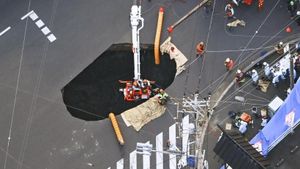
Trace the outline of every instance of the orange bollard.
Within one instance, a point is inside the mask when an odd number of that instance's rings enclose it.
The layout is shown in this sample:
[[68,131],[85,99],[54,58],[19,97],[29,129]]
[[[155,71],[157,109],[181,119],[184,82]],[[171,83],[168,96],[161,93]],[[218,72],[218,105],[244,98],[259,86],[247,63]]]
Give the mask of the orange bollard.
[[154,51],[155,63],[156,65],[160,64],[160,48],[159,50],[160,42],[161,33],[163,21],[164,8],[163,10],[162,6],[159,10],[158,18],[157,22],[157,26],[155,39],[154,44]]
[[120,129],[118,123],[114,114],[115,113],[109,113],[109,117],[110,119],[114,130],[117,138],[120,144],[120,145],[124,145],[125,143]]

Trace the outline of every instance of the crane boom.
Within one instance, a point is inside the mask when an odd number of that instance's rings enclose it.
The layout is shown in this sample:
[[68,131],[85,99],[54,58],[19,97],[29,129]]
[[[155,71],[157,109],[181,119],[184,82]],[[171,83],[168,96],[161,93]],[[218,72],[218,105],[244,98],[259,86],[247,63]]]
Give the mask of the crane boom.
[[140,30],[144,27],[144,20],[141,16],[141,6],[134,4],[131,8],[130,18],[132,31],[132,48],[134,55],[134,80],[141,80],[140,65],[140,45],[139,34]]

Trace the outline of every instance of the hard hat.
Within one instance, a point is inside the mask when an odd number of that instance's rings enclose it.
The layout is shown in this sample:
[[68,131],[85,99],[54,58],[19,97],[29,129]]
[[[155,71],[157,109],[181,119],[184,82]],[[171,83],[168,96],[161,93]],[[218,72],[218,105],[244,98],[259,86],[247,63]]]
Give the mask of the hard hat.
[[265,62],[263,62],[263,65],[266,66],[268,64]]
[[238,68],[237,73],[241,73],[241,70],[239,69]]
[[230,58],[226,58],[225,62],[230,62]]
[[279,42],[280,45],[283,45],[283,42]]
[[294,2],[292,1],[290,1],[290,5],[294,5]]
[[296,15],[300,15],[300,11],[297,11]]
[[253,68],[252,73],[255,73],[257,71],[254,69]]

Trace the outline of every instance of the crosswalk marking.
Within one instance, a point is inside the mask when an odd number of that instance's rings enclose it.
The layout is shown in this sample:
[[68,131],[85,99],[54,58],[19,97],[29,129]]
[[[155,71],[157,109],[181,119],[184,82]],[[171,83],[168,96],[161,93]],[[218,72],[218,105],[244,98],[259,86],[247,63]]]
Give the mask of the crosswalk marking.
[[117,162],[117,169],[123,169],[124,167],[124,159],[123,158],[121,159]]
[[156,169],[163,169],[163,152],[162,154],[163,148],[163,134],[162,132],[160,133],[156,136],[156,151],[157,149],[156,156]]
[[[176,145],[176,124],[173,124],[173,125],[169,127],[169,140],[171,144]],[[169,154],[169,168],[172,169],[176,169],[176,155],[172,154]]]
[[[189,130],[189,115],[186,115],[182,120],[182,152],[188,152],[188,146]],[[187,156],[185,155],[184,154],[181,158],[184,163],[183,162],[183,167],[186,166],[186,162]]]
[[[150,169],[150,156],[149,155],[143,154],[143,169]],[[145,143],[150,143],[150,141],[149,141]]]
[[45,35],[49,34],[50,32],[49,28],[46,26],[40,30],[43,32],[44,36]]
[[[182,120],[181,127],[182,125],[182,145],[183,146],[178,149],[176,146],[176,124],[171,125],[169,128],[169,137],[170,145],[170,149],[184,152],[188,152],[189,127],[190,123],[189,122],[189,115],[186,115]],[[156,169],[163,169],[164,163],[163,155],[162,151],[164,150],[163,147],[164,143],[163,138],[163,131],[156,136],[156,142],[154,147],[156,151],[157,149],[156,156]],[[187,160],[187,155],[182,155],[179,161],[177,160],[177,156],[174,154],[169,154],[169,169],[176,169],[177,167],[177,163],[180,162],[183,167],[187,165],[186,158]],[[136,149],[129,154],[129,169],[137,169],[137,163],[142,163],[137,161],[137,156]],[[150,169],[150,156],[145,154],[143,154],[143,159],[142,161],[143,165],[143,169]],[[124,160],[122,157],[117,163],[117,169],[123,169],[124,167]],[[150,144],[150,141],[146,142]],[[154,168],[154,165],[152,165],[152,168]],[[109,169],[111,168],[106,168]]]
[[128,163],[130,163],[130,167],[128,168],[133,169],[137,169],[137,159],[136,152],[134,149],[134,151],[130,153],[130,160],[129,158],[130,162]]
[[44,23],[40,18],[39,20],[35,22],[38,27],[39,28],[40,28],[45,25]]

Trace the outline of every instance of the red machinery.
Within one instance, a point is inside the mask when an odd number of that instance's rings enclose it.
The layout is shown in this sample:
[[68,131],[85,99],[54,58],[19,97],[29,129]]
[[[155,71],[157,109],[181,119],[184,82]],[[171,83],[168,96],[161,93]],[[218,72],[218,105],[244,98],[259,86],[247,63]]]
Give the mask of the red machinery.
[[123,91],[124,99],[124,100],[129,101],[134,101],[142,99],[149,99],[152,93],[152,89],[151,84],[155,83],[153,81],[145,80],[145,79],[142,81],[123,81],[119,80],[119,82],[124,84],[126,85],[125,88],[119,90]]

